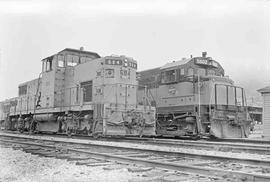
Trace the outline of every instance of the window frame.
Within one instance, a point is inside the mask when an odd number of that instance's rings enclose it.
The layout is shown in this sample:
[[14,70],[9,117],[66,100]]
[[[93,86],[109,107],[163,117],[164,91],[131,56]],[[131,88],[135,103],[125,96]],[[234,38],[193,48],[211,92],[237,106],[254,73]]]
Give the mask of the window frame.
[[42,71],[45,72],[49,72],[53,70],[53,59],[44,59],[44,61],[42,62],[44,62],[43,66],[42,66],[44,70]]
[[[172,69],[168,70],[164,70],[162,73],[161,71],[161,83],[172,83],[177,82],[177,69]],[[168,79],[168,75],[169,77],[168,72],[172,72],[173,70],[174,74],[174,79],[173,80],[171,79],[173,74],[171,75],[169,81]]]
[[[82,89],[83,90],[82,99],[84,103],[91,102],[93,101],[93,81],[91,80],[87,81],[85,81],[80,83],[80,86]],[[88,87],[88,90],[86,90],[86,87]],[[90,95],[85,95],[88,93]]]
[[[179,74],[180,76],[184,76],[185,74],[185,68],[180,68],[179,70]],[[183,74],[182,72],[183,70]]]
[[44,60],[42,60],[42,72],[46,72],[46,61]]
[[[197,75],[202,76],[206,76],[207,70],[204,68],[197,68]],[[199,74],[202,70],[204,73],[205,74]]]
[[28,89],[26,88],[28,88],[27,85],[22,85],[18,87],[19,91],[18,95],[20,96],[24,95],[28,95],[27,94]]
[[[191,67],[187,69],[187,76],[193,76],[194,74],[194,68]],[[192,70],[192,74],[191,75],[189,70]]]
[[[215,105],[217,110],[225,110],[223,109],[230,110],[234,110],[238,108],[238,110],[242,110],[240,109],[246,107],[245,97],[244,93],[244,89],[241,87],[236,86],[232,85],[216,84],[215,85]],[[218,98],[220,93],[216,92],[218,91],[218,87],[220,87],[222,86],[226,87],[226,101],[225,108],[219,107],[221,105],[218,102]],[[233,93],[235,101],[232,106],[230,103],[229,96],[229,87],[232,88]],[[238,99],[239,100],[237,96],[237,90],[241,91],[240,92],[240,94],[239,94],[241,98],[240,102],[240,106],[239,103]]]
[[[66,54],[66,66],[74,67],[75,66],[79,64],[80,64],[80,57],[77,55],[72,54],[68,54],[67,56]],[[77,57],[77,60],[75,61],[74,62],[74,57]],[[72,61],[69,60],[70,58],[71,60]]]
[[[65,67],[65,56],[64,55],[61,55],[61,54],[57,55],[57,67],[59,67],[59,68],[64,68]],[[59,65],[60,62],[60,60],[63,64],[62,66]],[[62,57],[62,58],[61,57]],[[61,58],[61,59],[60,59]]]
[[208,69],[207,71],[207,75],[210,76],[216,76],[216,71],[212,69]]

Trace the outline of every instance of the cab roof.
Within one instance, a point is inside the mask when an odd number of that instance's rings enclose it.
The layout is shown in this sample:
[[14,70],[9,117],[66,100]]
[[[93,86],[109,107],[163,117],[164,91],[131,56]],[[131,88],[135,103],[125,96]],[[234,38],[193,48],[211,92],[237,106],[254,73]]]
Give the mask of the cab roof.
[[70,48],[66,48],[61,51],[57,53],[60,53],[66,51],[74,52],[87,54],[91,54],[97,57],[97,58],[101,58],[101,57],[98,53],[94,52],[81,50]]
[[167,69],[168,68],[180,66],[187,63],[191,60],[193,59],[191,58],[187,58],[189,59],[184,59],[177,61],[170,62],[165,64],[164,66],[160,67],[160,69]]
[[[101,58],[101,57],[98,53],[94,52],[81,50],[77,49],[70,48],[66,48],[62,50],[57,53],[58,54],[64,52],[64,51],[71,52],[86,54],[90,54],[96,57],[97,58]],[[54,55],[57,55],[55,54],[52,55],[47,57],[41,60],[49,59],[52,59]]]

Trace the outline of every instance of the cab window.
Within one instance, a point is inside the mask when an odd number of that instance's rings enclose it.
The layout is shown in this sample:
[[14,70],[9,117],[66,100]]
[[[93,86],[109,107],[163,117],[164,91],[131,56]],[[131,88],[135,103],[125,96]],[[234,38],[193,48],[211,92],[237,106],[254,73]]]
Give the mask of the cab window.
[[80,85],[83,90],[83,102],[91,102],[92,100],[92,85],[93,85],[92,81],[85,81],[87,82],[82,82]]
[[201,68],[198,68],[197,73],[197,74],[201,76],[205,76],[206,74],[206,70]]
[[238,87],[236,87],[236,92],[235,90],[236,94],[236,102],[237,106],[244,106],[243,91],[243,89]]
[[215,71],[213,70],[208,70],[208,73],[206,74],[211,75],[215,75]]
[[228,105],[235,106],[236,102],[235,104],[236,101],[235,94],[235,87],[231,86],[228,86]]
[[190,76],[194,75],[194,69],[193,68],[189,68],[188,71],[188,76]]
[[186,69],[182,68],[180,70],[180,75],[185,75],[185,70]]
[[80,59],[80,63],[83,63],[91,61],[93,58],[89,57],[81,57]]
[[86,57],[81,57],[80,59],[80,63],[85,63],[86,61]]
[[216,103],[219,105],[227,105],[227,89],[225,85],[216,85]]
[[161,77],[162,84],[163,83],[175,82],[176,80],[176,70],[168,70],[170,71],[166,71],[161,74],[162,79]]
[[47,60],[46,63],[46,71],[51,71],[52,69],[52,60]]
[[75,55],[67,55],[67,66],[76,66],[79,62],[79,57]]
[[19,96],[24,95],[28,94],[27,93],[27,85],[22,85],[24,86],[19,86]]
[[44,59],[42,65],[42,70],[43,72],[47,72],[52,70],[52,59],[47,58],[49,59]]
[[58,55],[58,67],[64,67],[65,63],[64,65],[64,56],[62,55]]
[[42,61],[42,72],[46,72],[46,61]]

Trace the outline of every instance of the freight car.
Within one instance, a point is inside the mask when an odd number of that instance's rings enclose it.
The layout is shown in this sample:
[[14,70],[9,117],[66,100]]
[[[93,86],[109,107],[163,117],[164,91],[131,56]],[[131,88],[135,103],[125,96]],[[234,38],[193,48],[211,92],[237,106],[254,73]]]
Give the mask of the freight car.
[[137,63],[134,59],[124,56],[110,56],[100,57],[97,53],[87,51],[67,48],[59,52],[42,60],[42,71],[37,79],[26,82],[19,85],[18,97],[6,100],[1,103],[1,127],[11,130],[28,131],[63,133],[78,133],[90,135],[102,135],[106,136],[111,135],[155,135],[155,108],[144,104],[146,99],[139,102],[143,105],[138,105],[137,94],[138,86],[136,78]]
[[[249,135],[249,129],[251,121],[247,109],[244,89],[234,85],[234,82],[228,77],[224,75],[224,70],[221,65],[210,57],[207,57],[207,53],[203,52],[202,56],[198,57],[184,58],[181,60],[168,63],[161,67],[153,69],[142,71],[138,73],[139,80],[139,84],[149,87],[148,96],[148,103],[156,106],[157,117],[156,129],[157,135],[182,136],[190,136],[194,137],[201,136],[212,136],[220,138],[243,138]],[[144,90],[138,90],[139,95],[145,94]]]

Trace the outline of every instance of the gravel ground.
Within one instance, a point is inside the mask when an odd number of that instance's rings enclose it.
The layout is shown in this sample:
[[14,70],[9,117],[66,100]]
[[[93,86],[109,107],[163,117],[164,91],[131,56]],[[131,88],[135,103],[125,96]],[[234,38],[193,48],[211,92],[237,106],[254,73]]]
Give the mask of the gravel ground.
[[131,172],[126,168],[114,166],[113,168],[105,168],[101,166],[97,167],[93,167],[77,165],[71,162],[65,160],[52,158],[42,157],[28,153],[26,153],[20,150],[15,150],[11,148],[5,148],[1,147],[0,150],[0,182],[64,182],[103,181],[117,181],[115,182],[133,181],[136,177],[137,181],[141,177],[137,174]]
[[227,182],[238,181],[229,179],[213,177],[208,177],[201,175],[183,173],[179,171],[167,170],[156,168],[134,165],[115,164],[104,166],[96,166],[76,165],[75,162],[71,162],[63,159],[59,159],[48,157],[44,157],[27,153],[17,149],[2,147],[0,145],[0,182],[87,182],[139,182],[221,182],[225,181]]

